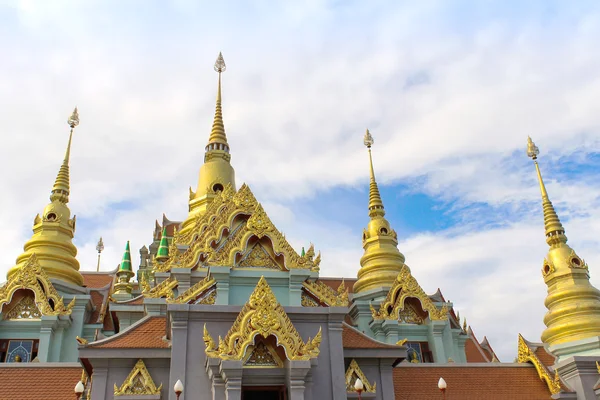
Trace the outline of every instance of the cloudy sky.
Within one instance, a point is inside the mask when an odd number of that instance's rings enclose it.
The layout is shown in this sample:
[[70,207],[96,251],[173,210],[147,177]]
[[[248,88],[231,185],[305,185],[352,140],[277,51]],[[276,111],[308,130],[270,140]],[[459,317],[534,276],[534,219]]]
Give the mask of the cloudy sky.
[[375,137],[374,162],[388,217],[399,236],[399,247],[417,279],[429,294],[439,288],[468,321],[480,339],[487,335],[502,361],[513,361],[519,331],[531,340],[540,340],[546,290],[540,271],[547,247],[534,168],[524,151],[528,134],[541,148],[540,162],[549,192],[566,227],[570,243],[589,264],[593,282],[600,287],[600,174],[600,54],[596,49],[600,34],[600,7],[596,1],[308,1],[197,2],[193,1],[0,1],[0,115],[2,184],[4,195],[0,197],[1,275],[13,265],[31,231],[34,216],[47,204],[50,189],[62,158],[68,135],[66,120],[75,104],[79,107],[81,122],[74,139],[71,163],[71,208],[78,217],[76,241],[83,270],[95,269],[97,238],[104,237],[103,270],[116,268],[127,239],[135,250],[150,242],[155,218],[184,219],[187,213],[188,186],[195,186],[212,120],[217,78],[212,65],[221,50],[228,66],[223,78],[224,119],[238,183],[247,182],[279,228],[297,249],[312,242],[323,252],[322,275],[354,277],[360,265],[362,228],[367,224],[368,157],[361,140],[367,126]]

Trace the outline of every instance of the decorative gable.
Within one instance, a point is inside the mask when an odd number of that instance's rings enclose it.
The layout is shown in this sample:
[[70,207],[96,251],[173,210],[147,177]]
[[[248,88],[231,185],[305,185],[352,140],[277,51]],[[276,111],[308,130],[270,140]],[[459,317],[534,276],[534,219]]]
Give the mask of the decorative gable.
[[63,300],[52,284],[47,275],[41,267],[35,254],[32,254],[24,265],[16,271],[4,285],[0,289],[0,308],[9,303],[13,300],[13,296],[18,290],[25,289],[33,292],[34,296],[32,300],[35,304],[35,309],[30,304],[27,311],[22,308],[27,304],[21,304],[21,311],[26,311],[26,313],[38,313],[41,315],[70,315],[75,302],[75,298],[65,307]]
[[303,306],[314,307],[322,304],[328,307],[349,307],[349,300],[348,293],[343,279],[336,291],[321,281],[308,281],[308,280],[302,283],[304,291],[310,293],[311,297],[304,293],[302,295]]
[[162,384],[157,388],[142,359],[140,358],[119,389],[115,383],[114,388],[114,397],[134,395],[160,395]]
[[243,360],[249,346],[258,345],[255,340],[258,336],[266,340],[271,336],[275,337],[277,345],[283,348],[288,360],[308,360],[319,356],[319,348],[321,341],[321,332],[320,328],[315,337],[304,342],[282,307],[278,302],[270,287],[264,277],[261,277],[248,301],[244,306],[224,339],[219,338],[217,346],[208,331],[205,324],[204,329],[204,340],[206,347],[206,353],[209,357],[227,360]]
[[[175,233],[171,245],[175,249],[165,263],[154,262],[154,268],[159,271],[167,271],[176,266],[180,268],[194,268],[212,266],[236,266],[287,270],[294,269],[307,269],[319,271],[320,255],[315,256],[314,250],[312,246],[306,254],[300,256],[289,244],[282,233],[277,230],[260,204],[256,199],[247,185],[243,185],[237,192],[229,184],[224,190],[218,193],[207,209],[206,213],[199,215],[194,222],[194,227],[184,233],[179,232]],[[188,247],[183,253],[179,254],[178,247]],[[256,248],[258,242],[261,246]]]
[[414,319],[415,315],[409,312],[409,310],[405,310],[405,300],[410,297],[418,299],[422,306],[423,310],[427,311],[431,320],[446,320],[448,317],[448,309],[446,305],[439,309],[436,306],[426,293],[425,293],[411,273],[410,269],[407,265],[403,265],[393,285],[390,289],[385,299],[380,305],[379,310],[376,310],[371,304],[371,310],[374,320],[381,320],[385,319],[394,320],[399,320],[402,318]]
[[525,363],[529,362],[533,364],[536,369],[541,380],[543,380],[547,385],[550,393],[555,394],[561,392],[561,382],[558,374],[558,370],[555,370],[554,378],[550,373],[546,367],[542,363],[537,356],[531,349],[521,334],[518,335],[518,357],[517,359],[518,363]]
[[364,386],[364,392],[371,393],[376,393],[376,383],[371,384],[363,373],[355,359],[352,360],[346,372],[345,376],[347,392],[356,392],[355,385],[357,378],[361,380]]

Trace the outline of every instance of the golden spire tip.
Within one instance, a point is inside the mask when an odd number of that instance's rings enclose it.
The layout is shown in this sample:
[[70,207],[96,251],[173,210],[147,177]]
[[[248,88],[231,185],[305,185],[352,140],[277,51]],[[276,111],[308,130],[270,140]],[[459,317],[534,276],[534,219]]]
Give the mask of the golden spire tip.
[[68,120],[68,123],[69,125],[72,129],[79,125],[79,116],[77,106],[74,109],[74,110]]
[[538,155],[539,155],[539,149],[532,140],[530,136],[528,136],[527,151],[527,155],[534,160],[536,160]]
[[226,69],[226,65],[225,63],[221,52],[219,52],[219,54],[215,63],[214,66],[215,71],[219,73],[219,74],[225,71]]
[[366,129],[366,132],[364,136],[364,144],[369,150],[374,143],[374,140],[368,129]]

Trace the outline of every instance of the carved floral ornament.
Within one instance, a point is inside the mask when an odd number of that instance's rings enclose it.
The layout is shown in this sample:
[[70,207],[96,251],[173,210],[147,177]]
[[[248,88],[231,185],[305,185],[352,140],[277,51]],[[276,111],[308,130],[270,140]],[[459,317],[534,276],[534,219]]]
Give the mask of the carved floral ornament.
[[259,336],[266,339],[271,335],[275,337],[277,344],[284,349],[287,359],[292,360],[308,360],[319,355],[319,348],[321,341],[321,328],[315,337],[304,342],[282,307],[278,302],[270,287],[264,277],[261,277],[248,301],[244,306],[224,339],[218,337],[218,346],[209,333],[205,324],[204,329],[204,340],[206,347],[206,354],[210,357],[225,360],[243,360],[249,347],[255,345],[255,338]]
[[356,392],[355,383],[357,379],[361,380],[364,386],[364,392],[371,393],[376,393],[376,383],[371,384],[363,373],[355,359],[352,360],[347,370],[345,375],[346,387],[348,392]]
[[114,388],[114,396],[116,397],[120,396],[141,395],[156,395],[161,393],[162,384],[157,388],[142,359],[139,359],[119,389],[115,383]]
[[176,232],[171,242],[188,248],[181,254],[170,253],[170,259],[162,263],[154,261],[154,268],[159,271],[168,271],[175,265],[179,268],[195,268],[209,265],[228,266],[235,266],[238,254],[247,256],[252,249],[247,247],[251,237],[260,239],[267,236],[270,241],[275,255],[283,255],[284,265],[278,268],[285,270],[294,269],[309,269],[313,271],[318,271],[321,258],[320,254],[315,256],[313,245],[304,256],[299,255],[286,240],[282,233],[277,230],[260,204],[253,195],[248,186],[244,185],[236,192],[229,183],[222,192],[217,193],[214,199],[209,205],[205,213],[196,217],[193,228],[184,233]]
[[165,298],[168,303],[174,303],[185,304],[189,303],[202,304],[214,304],[216,297],[216,281],[210,275],[202,279],[182,293],[175,297],[174,291],[178,286],[178,281],[173,277],[169,277],[157,285],[151,288],[148,282],[145,281],[143,292],[144,297],[149,298]]
[[554,377],[551,376],[547,369],[527,344],[525,340],[521,334],[519,334],[518,341],[518,363],[524,363],[531,362],[535,367],[541,380],[545,381],[551,394],[555,394],[561,392],[561,380],[556,369]]
[[[317,298],[322,303],[330,307],[349,307],[349,300],[348,293],[343,280],[336,291],[321,281],[307,281],[303,282],[303,288]],[[306,300],[308,306],[312,306],[317,303],[314,301]]]
[[409,267],[407,265],[403,265],[401,270],[383,302],[380,304],[379,311],[370,305],[372,315],[375,320],[399,320],[401,311],[404,310],[406,298],[411,297],[419,300],[424,310],[427,311],[431,320],[446,320],[448,317],[448,309],[447,305],[443,305],[439,310],[433,302],[420,286],[416,280],[411,274]]
[[[70,315],[76,299],[74,297],[67,307],[64,304],[63,299],[56,290],[50,281],[47,275],[40,265],[35,254],[32,254],[24,265],[16,271],[4,285],[0,289],[0,309],[6,304],[10,303],[15,292],[20,289],[26,289],[33,292],[37,309],[41,315]],[[52,307],[50,300],[55,305]],[[31,310],[34,314],[36,310]]]

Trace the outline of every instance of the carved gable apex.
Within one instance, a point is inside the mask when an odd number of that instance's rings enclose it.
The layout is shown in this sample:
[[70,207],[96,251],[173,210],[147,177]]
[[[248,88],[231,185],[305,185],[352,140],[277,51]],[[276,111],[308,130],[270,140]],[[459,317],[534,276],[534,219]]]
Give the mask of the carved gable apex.
[[411,297],[419,300],[423,309],[427,311],[431,320],[446,320],[448,317],[448,308],[445,304],[442,308],[438,309],[433,302],[420,286],[417,281],[412,275],[409,268],[405,263],[402,267],[393,285],[390,289],[386,297],[377,311],[371,304],[371,311],[374,319],[379,320],[385,319],[398,320],[402,311],[404,310],[406,298]]
[[255,243],[243,256],[237,266],[244,268],[257,268],[276,269],[278,270],[283,269],[271,255],[268,250],[259,243]]
[[[10,278],[0,289],[0,310],[6,304],[11,302],[15,292],[20,289],[26,289],[32,291],[34,295],[36,307],[42,315],[70,315],[75,302],[75,297],[66,308],[63,299],[56,290],[45,272],[40,266],[35,254],[32,254],[24,265],[20,268]],[[54,306],[53,308],[49,300],[52,300]]]
[[119,389],[115,383],[114,388],[114,396],[116,397],[120,396],[141,395],[155,395],[160,394],[162,388],[162,384],[157,388],[142,359],[140,358]]
[[319,355],[319,348],[321,341],[321,328],[315,337],[304,342],[283,308],[278,302],[270,287],[264,277],[261,277],[248,301],[244,306],[224,339],[219,338],[217,346],[208,331],[205,324],[204,331],[204,340],[206,347],[206,353],[208,357],[217,358],[225,360],[243,360],[249,346],[258,345],[257,338],[261,337],[265,339],[274,336],[277,344],[283,348],[288,360],[308,360]]
[[[318,270],[320,261],[320,254],[315,257],[313,245],[305,255],[299,255],[286,240],[284,236],[274,225],[261,205],[256,199],[248,186],[244,184],[236,193],[230,186],[217,195],[204,214],[198,217],[193,228],[185,233],[176,233],[172,242],[188,248],[176,259],[170,259],[163,263],[156,263],[155,268],[160,271],[168,271],[175,266],[179,268],[195,268],[209,266],[235,266],[237,262],[247,258],[253,249],[253,238],[262,239],[267,238],[271,246],[261,242],[271,259],[279,269],[303,269]],[[262,263],[268,263],[269,259],[264,259]],[[259,252],[252,256],[261,256]]]

